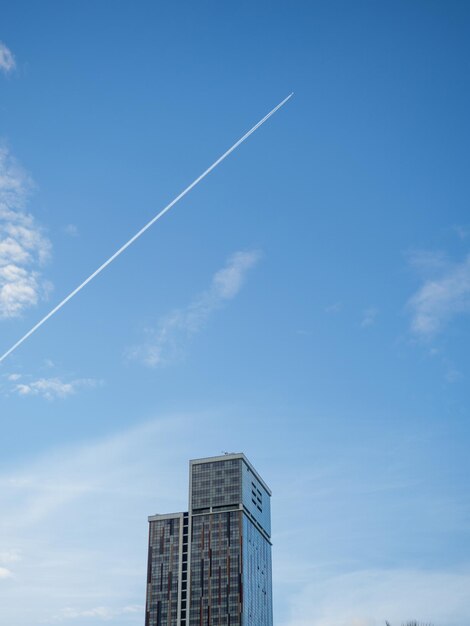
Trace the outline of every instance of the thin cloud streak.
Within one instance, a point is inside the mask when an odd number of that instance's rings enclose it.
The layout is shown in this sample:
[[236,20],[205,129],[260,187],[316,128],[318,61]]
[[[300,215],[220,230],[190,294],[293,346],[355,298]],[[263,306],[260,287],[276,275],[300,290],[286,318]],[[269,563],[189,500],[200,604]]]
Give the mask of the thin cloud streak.
[[291,93],[238,140],[200,175],[151,220],[122,246],[96,270],[46,315],[0,357],[0,363],[20,346],[46,322],[53,316],[88,284],[129,247],[138,239],[156,222],[162,217],[220,164],[224,160],[245,141],[292,97],[294,93]]
[[237,295],[245,282],[247,274],[256,264],[260,258],[260,253],[256,251],[238,251],[229,258],[225,266],[214,274],[209,289],[200,294],[184,309],[177,309],[162,319],[156,329],[147,329],[148,338],[145,343],[128,351],[128,356],[145,364],[152,367],[167,364],[179,358],[184,350],[184,346],[190,338],[202,330],[212,314]]
[[83,610],[70,608],[65,608],[57,615],[48,620],[44,620],[44,623],[54,623],[92,617],[105,621],[124,615],[139,613],[143,613],[144,609],[144,606],[138,605],[131,605],[115,609],[105,606],[101,606]]

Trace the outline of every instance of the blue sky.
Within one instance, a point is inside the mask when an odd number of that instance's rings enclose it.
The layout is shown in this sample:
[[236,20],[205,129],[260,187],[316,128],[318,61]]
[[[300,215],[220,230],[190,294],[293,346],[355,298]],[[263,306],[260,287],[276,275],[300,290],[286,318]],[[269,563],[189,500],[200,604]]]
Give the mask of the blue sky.
[[143,618],[147,515],[186,508],[187,459],[243,450],[273,489],[275,623],[281,626],[377,626],[413,618],[443,626],[462,626],[470,622],[469,398],[470,224],[468,179],[470,132],[469,116],[470,8],[466,2],[124,2],[16,2],[2,7],[0,61],[0,348],[1,354],[279,101],[294,90],[295,97],[184,200],[0,366],[0,622],[15,626],[51,624],[138,626]]

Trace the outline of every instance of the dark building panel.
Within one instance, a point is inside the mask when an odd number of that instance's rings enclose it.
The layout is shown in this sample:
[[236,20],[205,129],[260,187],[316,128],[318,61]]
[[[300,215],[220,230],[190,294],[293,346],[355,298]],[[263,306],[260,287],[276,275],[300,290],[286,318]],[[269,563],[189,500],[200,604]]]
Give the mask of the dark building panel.
[[181,590],[180,573],[183,549],[183,516],[179,514],[173,517],[165,516],[151,518],[149,526],[149,550],[147,584],[146,622],[147,626],[178,626],[178,622]]
[[188,626],[237,625],[241,624],[242,606],[242,515],[242,510],[192,516],[193,538],[191,550],[190,622]]

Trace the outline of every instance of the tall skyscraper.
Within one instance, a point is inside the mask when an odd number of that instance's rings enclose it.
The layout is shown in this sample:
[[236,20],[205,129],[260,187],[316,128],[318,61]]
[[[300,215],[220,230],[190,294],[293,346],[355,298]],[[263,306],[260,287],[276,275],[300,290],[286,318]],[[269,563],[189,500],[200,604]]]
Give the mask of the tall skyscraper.
[[272,586],[270,508],[271,491],[243,454],[228,454],[221,456],[190,461],[189,512],[150,516],[149,521],[149,541],[146,612],[146,626],[272,626]]

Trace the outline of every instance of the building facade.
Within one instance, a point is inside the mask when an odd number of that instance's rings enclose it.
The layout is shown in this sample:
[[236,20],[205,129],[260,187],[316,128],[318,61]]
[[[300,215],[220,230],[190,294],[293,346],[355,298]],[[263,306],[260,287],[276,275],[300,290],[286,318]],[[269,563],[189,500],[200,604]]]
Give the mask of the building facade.
[[270,505],[271,492],[244,454],[226,454],[222,456],[190,461],[189,512],[149,516],[149,545],[147,583],[146,626],[273,626],[272,595]]

